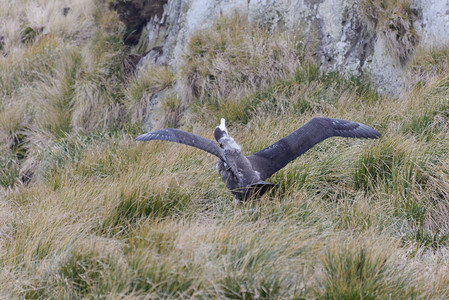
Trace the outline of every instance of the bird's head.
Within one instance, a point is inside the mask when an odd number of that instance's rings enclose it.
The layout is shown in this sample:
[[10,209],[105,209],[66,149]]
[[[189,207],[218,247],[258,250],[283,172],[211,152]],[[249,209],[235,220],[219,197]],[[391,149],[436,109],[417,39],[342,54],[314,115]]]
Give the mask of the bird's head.
[[228,132],[225,125],[225,119],[223,118],[221,118],[221,122],[219,126],[217,126],[214,132],[214,135],[217,142],[222,146],[222,144],[221,140],[224,141],[221,139],[229,137]]
[[225,125],[225,119],[221,117],[221,122],[219,126],[217,126],[214,132],[215,140],[219,143],[220,147],[226,150],[236,150],[241,151],[241,149],[239,145],[235,142],[233,138],[229,136],[228,132]]

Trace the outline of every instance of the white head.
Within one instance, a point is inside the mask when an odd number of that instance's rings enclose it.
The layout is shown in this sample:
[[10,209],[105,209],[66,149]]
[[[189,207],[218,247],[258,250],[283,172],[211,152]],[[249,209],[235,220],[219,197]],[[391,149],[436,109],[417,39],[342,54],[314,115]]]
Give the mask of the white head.
[[223,118],[221,118],[221,122],[219,126],[218,127],[219,129],[226,132],[227,133],[228,133],[225,125],[225,119]]
[[228,132],[225,125],[225,120],[226,119],[222,118],[221,119],[220,125],[216,127],[214,134],[216,141],[220,143],[220,140],[225,137],[229,137]]
[[220,145],[223,149],[236,150],[241,151],[240,146],[235,142],[233,138],[229,136],[228,132],[225,125],[225,120],[226,119],[222,118],[221,119],[220,125],[216,127],[214,134],[216,140]]

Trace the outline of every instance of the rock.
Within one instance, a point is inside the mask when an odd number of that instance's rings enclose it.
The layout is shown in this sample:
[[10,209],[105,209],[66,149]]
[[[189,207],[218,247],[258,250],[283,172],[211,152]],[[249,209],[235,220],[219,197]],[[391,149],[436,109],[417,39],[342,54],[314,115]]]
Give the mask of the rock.
[[152,17],[161,16],[164,10],[164,6],[167,2],[167,0],[116,0],[111,3],[111,7],[118,12],[120,20],[126,25],[126,30],[124,38],[125,44],[131,45],[135,45],[139,42],[141,30],[144,26]]
[[[305,39],[317,42],[316,59],[323,71],[337,71],[343,74],[359,76],[365,74],[369,74],[382,92],[397,95],[403,91],[407,57],[403,55],[398,60],[391,48],[391,40],[395,32],[387,32],[370,27],[363,15],[359,0],[238,0],[234,1],[224,0],[169,0],[163,7],[163,11],[152,15],[146,26],[148,49],[152,49],[139,63],[140,69],[151,63],[169,65],[175,71],[181,64],[188,40],[196,30],[211,28],[218,16],[233,13],[238,13],[247,16],[249,20],[275,30],[285,30],[303,34]],[[412,15],[404,19],[419,38],[411,46],[442,44],[449,42],[449,0],[414,0],[412,7]],[[413,55],[412,51],[407,50],[404,55]]]
[[413,4],[414,9],[418,12],[418,19],[413,23],[421,39],[421,44],[429,46],[436,45],[443,45],[449,43],[449,0],[415,0]]
[[393,57],[389,54],[388,48],[384,39],[382,36],[378,36],[374,44],[374,50],[367,64],[366,70],[370,75],[372,79],[377,85],[378,91],[384,94],[388,94],[399,95],[403,91],[405,74],[404,75],[405,70],[403,66]]
[[142,60],[139,64],[138,68],[144,67],[147,63],[155,63],[159,65],[167,65],[172,60],[174,60],[173,53],[177,40],[179,29],[181,27],[180,20],[181,11],[183,0],[173,0],[168,2],[165,6],[164,13],[160,16],[154,16],[146,25],[146,30],[147,34],[146,38],[147,46],[150,50],[146,56]]

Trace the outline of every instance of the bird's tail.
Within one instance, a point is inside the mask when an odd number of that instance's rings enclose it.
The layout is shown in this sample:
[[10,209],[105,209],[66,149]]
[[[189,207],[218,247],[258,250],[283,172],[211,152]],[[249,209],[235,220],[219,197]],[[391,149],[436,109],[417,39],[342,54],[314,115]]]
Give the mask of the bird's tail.
[[275,186],[275,184],[263,181],[259,181],[259,182],[254,183],[244,187],[233,190],[233,192],[240,200],[245,201],[252,198],[256,198],[261,196]]

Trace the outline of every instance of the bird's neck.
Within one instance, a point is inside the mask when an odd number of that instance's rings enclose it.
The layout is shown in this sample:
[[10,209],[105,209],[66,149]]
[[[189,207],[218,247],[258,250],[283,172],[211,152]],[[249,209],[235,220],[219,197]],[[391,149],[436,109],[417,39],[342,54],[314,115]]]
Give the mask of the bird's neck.
[[236,151],[241,152],[241,148],[235,141],[232,137],[225,137],[220,141],[222,144],[224,152],[225,151]]

